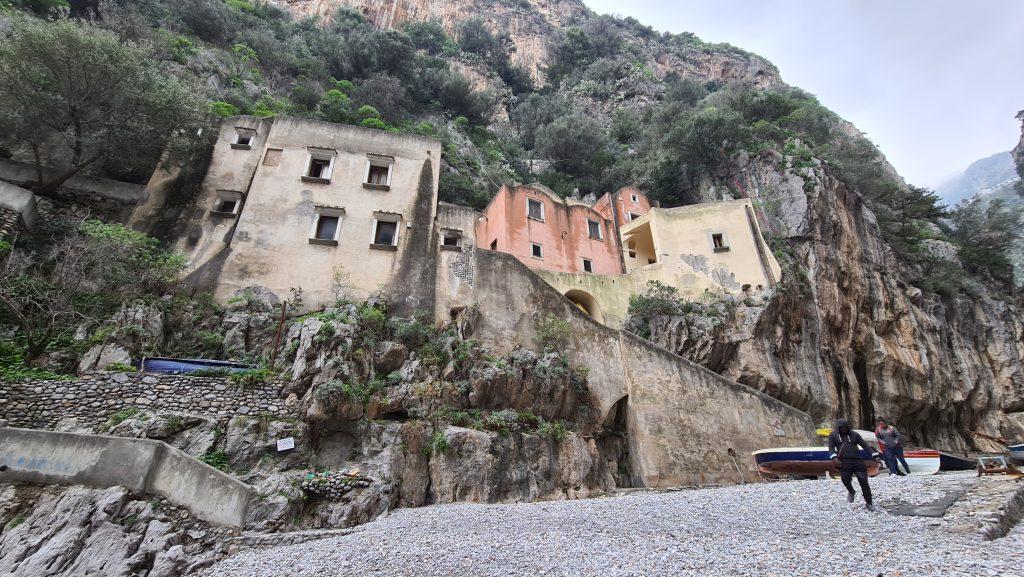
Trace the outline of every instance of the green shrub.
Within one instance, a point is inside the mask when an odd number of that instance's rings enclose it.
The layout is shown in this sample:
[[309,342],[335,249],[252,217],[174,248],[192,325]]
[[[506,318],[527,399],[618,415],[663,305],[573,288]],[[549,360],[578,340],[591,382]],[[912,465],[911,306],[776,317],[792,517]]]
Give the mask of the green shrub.
[[107,366],[104,370],[108,372],[135,372],[138,370],[134,366],[118,362],[114,362]]
[[572,333],[572,326],[568,321],[558,318],[553,315],[549,314],[537,323],[536,331],[538,340],[545,351],[558,350],[563,349],[567,346]]
[[229,464],[229,460],[226,453],[222,450],[209,449],[208,451],[199,457],[200,461],[217,469],[222,471],[226,471]]
[[105,428],[109,430],[115,427],[125,421],[139,414],[140,410],[139,408],[133,406],[127,407],[121,409],[109,416],[105,424]]
[[250,369],[238,372],[233,372],[228,379],[242,388],[249,388],[258,386],[269,380],[272,376],[271,372],[268,368],[263,367],[255,369]]
[[168,417],[165,421],[166,427],[172,434],[177,432],[183,429],[185,425],[184,420],[180,417],[176,415],[173,415]]
[[429,443],[425,449],[426,454],[437,454],[442,453],[448,450],[450,446],[449,442],[445,436],[445,431],[439,429],[434,432]]
[[385,130],[389,129],[390,125],[383,121],[378,118],[367,118],[360,121],[360,126],[366,128]]
[[23,523],[27,518],[23,515],[20,514],[13,517],[5,526],[5,530],[9,530],[13,529]]
[[236,116],[240,113],[239,109],[233,104],[223,101],[215,101],[210,104],[211,112],[216,116],[224,118]]

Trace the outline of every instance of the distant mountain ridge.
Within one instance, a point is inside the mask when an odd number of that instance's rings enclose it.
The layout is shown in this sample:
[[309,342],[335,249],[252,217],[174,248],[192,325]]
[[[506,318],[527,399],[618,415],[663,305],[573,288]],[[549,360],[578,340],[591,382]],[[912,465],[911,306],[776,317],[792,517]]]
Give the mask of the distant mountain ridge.
[[996,194],[1001,196],[1005,192],[1013,192],[1015,184],[1019,179],[1012,154],[1008,151],[998,153],[974,162],[959,175],[936,187],[935,191],[950,207],[963,200],[982,195]]

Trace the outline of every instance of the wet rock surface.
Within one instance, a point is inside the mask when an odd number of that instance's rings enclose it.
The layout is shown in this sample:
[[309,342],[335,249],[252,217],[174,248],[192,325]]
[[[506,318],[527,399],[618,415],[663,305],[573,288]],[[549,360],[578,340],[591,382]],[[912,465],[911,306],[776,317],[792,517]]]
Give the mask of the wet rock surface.
[[[938,576],[1022,575],[1024,528],[1015,528],[1004,538],[986,542],[979,534],[950,532],[942,520],[867,512],[861,502],[847,503],[842,486],[835,480],[786,482],[662,493],[640,493],[605,499],[505,505],[450,505],[397,511],[346,536],[241,554],[212,567],[202,574],[265,577],[339,573],[365,575],[558,575],[562,576],[617,575],[891,575]],[[925,502],[943,492],[944,476],[872,479],[877,503],[883,508],[899,499]]]

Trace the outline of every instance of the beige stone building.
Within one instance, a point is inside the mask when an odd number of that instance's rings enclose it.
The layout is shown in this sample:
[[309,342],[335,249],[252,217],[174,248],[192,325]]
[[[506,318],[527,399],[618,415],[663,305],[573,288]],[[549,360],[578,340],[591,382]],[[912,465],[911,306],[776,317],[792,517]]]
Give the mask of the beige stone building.
[[[349,298],[364,298],[404,282],[417,283],[424,259],[416,257],[433,255],[441,142],[425,137],[288,117],[264,118],[240,116],[224,120],[205,179],[190,207],[182,212],[170,231],[174,248],[187,256],[189,281],[223,301],[245,287],[260,285],[284,297],[293,288],[302,288],[307,308],[332,303],[340,290]],[[147,188],[148,196],[133,215],[132,225],[143,230],[152,230],[173,203],[174,175],[157,173]],[[413,306],[432,306],[430,291],[417,296],[401,295]]]

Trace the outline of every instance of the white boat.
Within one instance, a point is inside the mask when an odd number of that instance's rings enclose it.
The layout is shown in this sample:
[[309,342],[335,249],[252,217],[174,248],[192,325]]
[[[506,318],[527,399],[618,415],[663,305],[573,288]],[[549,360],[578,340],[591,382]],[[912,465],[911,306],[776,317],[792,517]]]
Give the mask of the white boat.
[[[929,449],[918,449],[916,450],[904,450],[904,457],[907,463],[910,467],[910,474],[915,475],[932,475],[939,472],[941,463],[941,456],[938,451]],[[902,463],[900,467],[902,471]]]

